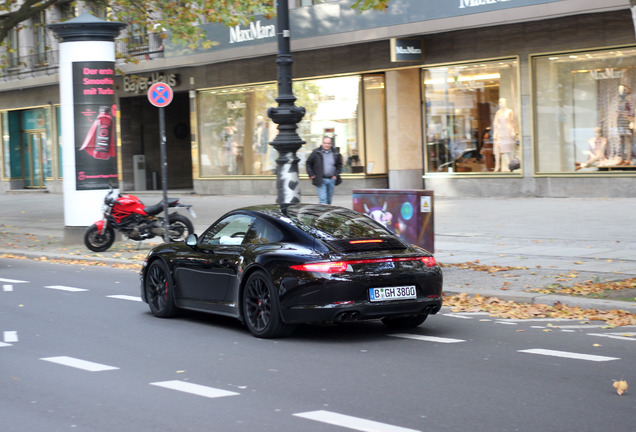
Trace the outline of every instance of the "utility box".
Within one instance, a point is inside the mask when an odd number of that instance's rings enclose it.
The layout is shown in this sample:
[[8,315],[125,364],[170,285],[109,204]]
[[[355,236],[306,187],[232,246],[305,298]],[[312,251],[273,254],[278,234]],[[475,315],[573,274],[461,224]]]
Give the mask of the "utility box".
[[133,155],[133,178],[134,190],[139,191],[147,189],[146,176],[146,168],[145,155]]
[[379,189],[353,190],[353,210],[367,215],[385,226],[403,239],[410,243],[421,247],[434,254],[434,193],[430,190],[401,190]]

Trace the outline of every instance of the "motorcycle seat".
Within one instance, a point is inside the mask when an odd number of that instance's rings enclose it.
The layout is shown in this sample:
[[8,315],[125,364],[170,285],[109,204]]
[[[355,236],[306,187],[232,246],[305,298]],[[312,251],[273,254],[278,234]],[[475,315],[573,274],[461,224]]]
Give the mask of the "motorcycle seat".
[[[164,203],[160,202],[154,205],[144,207],[144,211],[149,215],[153,216],[158,214],[162,212],[163,210],[163,204]],[[167,203],[168,201],[168,207],[175,207],[179,200],[178,198],[168,198]]]

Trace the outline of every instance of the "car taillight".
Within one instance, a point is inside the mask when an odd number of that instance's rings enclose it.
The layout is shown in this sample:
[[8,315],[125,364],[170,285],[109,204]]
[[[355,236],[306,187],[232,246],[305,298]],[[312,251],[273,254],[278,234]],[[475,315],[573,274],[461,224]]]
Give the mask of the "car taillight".
[[429,256],[431,257],[422,257],[420,258],[423,263],[428,267],[433,267],[437,265],[436,260],[433,256]]
[[335,273],[342,273],[346,271],[349,265],[385,263],[390,262],[420,261],[428,267],[433,267],[437,265],[435,258],[431,256],[426,256],[424,257],[408,257],[388,258],[368,259],[344,261],[325,262],[302,264],[290,266],[290,268],[294,270],[334,274]]
[[347,264],[342,261],[337,261],[335,262],[327,262],[313,263],[297,265],[289,266],[293,269],[296,270],[312,272],[329,273],[341,273],[347,270]]

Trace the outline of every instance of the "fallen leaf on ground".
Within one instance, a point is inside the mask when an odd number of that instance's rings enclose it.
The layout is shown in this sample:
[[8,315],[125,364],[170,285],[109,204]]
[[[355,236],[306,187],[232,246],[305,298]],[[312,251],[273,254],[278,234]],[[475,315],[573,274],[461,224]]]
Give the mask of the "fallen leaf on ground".
[[628,384],[625,380],[621,380],[619,381],[614,381],[613,385],[619,395],[621,395],[626,392],[628,388]]

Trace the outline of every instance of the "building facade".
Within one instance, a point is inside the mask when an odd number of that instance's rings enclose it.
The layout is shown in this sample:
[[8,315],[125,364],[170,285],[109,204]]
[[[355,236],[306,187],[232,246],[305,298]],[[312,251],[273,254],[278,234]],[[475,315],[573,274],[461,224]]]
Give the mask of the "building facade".
[[[336,193],[349,194],[354,189],[430,189],[440,196],[590,196],[635,197],[636,153],[633,137],[636,93],[636,40],[629,0],[392,0],[387,11],[358,13],[351,9],[352,0],[316,2],[290,2],[295,104],[307,108],[297,133],[307,143],[298,151],[303,194],[314,193],[304,171],[304,160],[325,134],[332,136],[345,161],[344,182]],[[122,190],[148,190],[161,188],[158,110],[147,101],[148,86],[162,80],[173,88],[174,100],[166,109],[169,188],[191,189],[200,194],[274,194],[276,153],[270,144],[277,132],[266,111],[276,104],[276,22],[257,17],[249,26],[229,28],[216,24],[204,25],[210,39],[217,43],[212,48],[189,51],[153,35],[140,35],[135,44],[118,47],[140,58],[137,64],[117,64],[122,73],[115,78],[117,108],[116,121],[118,170]],[[50,33],[38,34],[34,29],[32,39],[15,41],[20,50],[0,76],[0,123],[2,138],[0,191],[42,187],[55,192],[61,191],[60,102],[55,55],[56,42]],[[56,10],[40,18],[45,21],[60,20],[64,11]]]

